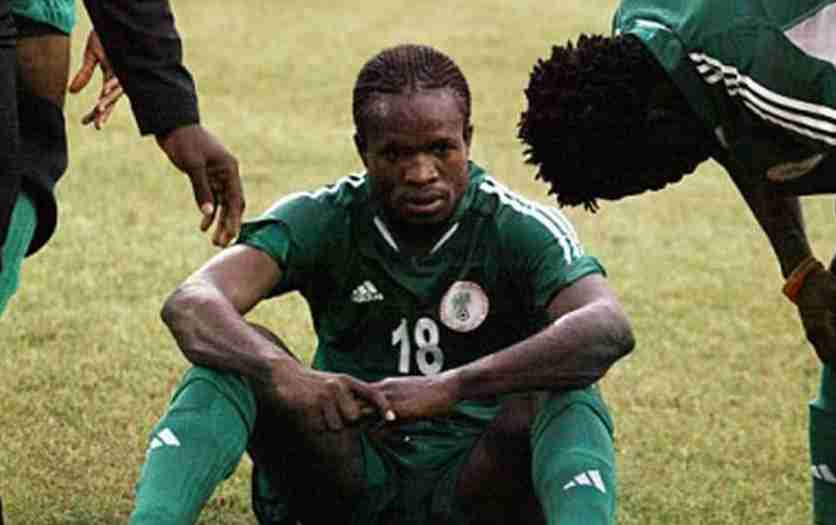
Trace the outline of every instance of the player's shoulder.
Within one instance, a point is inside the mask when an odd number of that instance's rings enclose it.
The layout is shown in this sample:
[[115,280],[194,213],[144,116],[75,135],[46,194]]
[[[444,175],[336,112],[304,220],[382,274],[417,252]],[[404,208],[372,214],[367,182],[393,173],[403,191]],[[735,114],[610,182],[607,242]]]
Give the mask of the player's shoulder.
[[366,178],[364,174],[352,174],[343,177],[332,183],[322,186],[311,191],[303,191],[291,193],[277,200],[264,214],[265,218],[281,219],[290,216],[306,216],[313,220],[319,220],[331,216],[344,216],[350,213],[355,206],[362,205],[368,200],[368,191]]
[[[553,206],[538,202],[510,188],[485,172],[478,182],[476,189],[475,203],[478,208],[484,210],[490,210],[493,220],[500,224],[529,223],[535,225],[544,223],[548,224],[557,219],[568,222],[560,211]],[[547,216],[552,218],[546,221]]]
[[569,219],[556,207],[538,202],[506,186],[487,173],[483,173],[477,183],[474,208],[488,213],[500,238],[512,243],[526,243],[526,240],[539,243],[552,241],[577,243],[577,234]]

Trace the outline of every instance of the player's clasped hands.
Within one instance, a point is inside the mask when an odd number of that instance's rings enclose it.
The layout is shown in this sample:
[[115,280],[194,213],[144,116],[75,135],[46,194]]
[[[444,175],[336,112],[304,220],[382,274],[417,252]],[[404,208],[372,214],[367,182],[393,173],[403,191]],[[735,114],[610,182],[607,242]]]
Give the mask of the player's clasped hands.
[[819,269],[811,272],[800,291],[796,301],[805,331],[808,339],[814,347],[818,356],[824,363],[831,364],[836,363],[836,275],[827,270]]
[[395,416],[390,404],[384,395],[369,384],[344,374],[322,372],[306,368],[300,367],[288,378],[273,381],[276,386],[276,404],[293,415],[295,419],[309,430],[316,432],[328,431],[337,432],[352,427],[369,418],[393,421]]
[[284,373],[282,379],[274,379],[275,404],[295,416],[300,423],[310,430],[338,432],[357,425],[374,421],[385,423],[399,422],[447,414],[453,411],[457,399],[454,390],[453,384],[447,375],[394,377],[374,383],[367,383],[347,375],[318,371],[302,367],[295,369],[290,379]]
[[453,411],[457,398],[453,384],[450,380],[451,376],[448,373],[430,376],[411,376],[387,378],[372,385],[376,391],[385,396],[399,420],[423,418],[448,414]]

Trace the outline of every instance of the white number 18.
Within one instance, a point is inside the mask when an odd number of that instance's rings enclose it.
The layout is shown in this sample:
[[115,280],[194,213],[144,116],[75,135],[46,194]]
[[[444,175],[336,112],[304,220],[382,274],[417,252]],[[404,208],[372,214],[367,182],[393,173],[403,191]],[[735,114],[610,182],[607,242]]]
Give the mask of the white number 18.
[[[442,351],[439,347],[439,330],[437,324],[430,318],[422,317],[415,324],[413,337],[417,348],[415,355],[418,370],[425,375],[433,375],[441,372],[444,362],[444,356]],[[392,345],[398,347],[400,352],[399,359],[399,373],[408,374],[410,370],[412,346],[406,319],[402,319],[400,324],[392,333]]]

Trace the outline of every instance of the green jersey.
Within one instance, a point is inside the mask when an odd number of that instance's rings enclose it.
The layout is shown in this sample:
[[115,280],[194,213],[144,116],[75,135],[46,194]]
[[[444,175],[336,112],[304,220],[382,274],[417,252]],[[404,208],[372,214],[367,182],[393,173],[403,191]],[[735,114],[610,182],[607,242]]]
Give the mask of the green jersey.
[[75,0],[11,0],[10,5],[13,13],[18,16],[22,16],[55,27],[61,31],[68,34],[70,33],[76,21],[75,4]]
[[752,176],[776,183],[791,181],[815,170],[836,144],[836,0],[623,0],[614,17],[613,32],[633,34],[643,41],[709,128],[714,132],[732,160]]
[[370,382],[397,375],[435,374],[491,354],[541,330],[550,322],[546,307],[557,292],[583,276],[604,271],[596,259],[585,254],[571,225],[558,210],[533,203],[499,184],[483,170],[471,162],[469,185],[443,235],[427,256],[412,257],[401,252],[398,241],[386,224],[381,210],[370,200],[368,180],[362,175],[349,176],[318,191],[287,196],[258,219],[244,226],[239,241],[271,254],[284,273],[272,295],[300,291],[309,304],[319,344],[312,364],[318,369],[346,373]]

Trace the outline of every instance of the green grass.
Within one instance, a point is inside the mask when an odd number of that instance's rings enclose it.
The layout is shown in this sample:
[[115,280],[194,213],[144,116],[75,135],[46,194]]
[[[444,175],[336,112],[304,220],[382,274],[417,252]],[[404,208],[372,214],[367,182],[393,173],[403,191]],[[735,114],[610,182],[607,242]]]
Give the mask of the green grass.
[[[662,192],[605,204],[596,216],[568,209],[588,252],[600,256],[632,319],[638,341],[636,352],[612,370],[603,384],[616,421],[620,487],[620,523],[673,525],[762,523],[796,525],[809,522],[809,475],[806,438],[807,401],[816,393],[818,365],[792,308],[780,295],[781,277],[767,243],[724,173],[708,163],[697,174]],[[144,455],[147,435],[186,365],[157,317],[166,294],[215,251],[197,230],[198,218],[186,180],[170,167],[151,140],[139,138],[126,103],[102,133],[77,124],[95,97],[93,91],[67,101],[71,161],[67,176],[58,189],[62,210],[59,230],[46,249],[26,262],[22,292],[13,300],[0,332],[0,429],[0,487],[9,525],[122,523],[131,511],[133,486]],[[607,32],[614,1],[578,0],[551,2],[492,0],[443,2],[369,1],[338,7],[323,1],[248,2],[229,0],[180,0],[174,4],[186,43],[187,61],[198,82],[204,121],[239,157],[248,195],[248,216],[254,216],[283,194],[326,183],[358,167],[351,139],[350,95],[355,75],[366,59],[383,47],[406,41],[429,43],[455,57],[472,84],[476,132],[473,157],[509,185],[536,200],[551,201],[523,163],[515,131],[530,66],[555,44],[583,31]],[[298,352],[309,357],[314,345],[309,317],[299,298],[291,297],[259,307],[253,316],[278,332]],[[249,509],[247,461],[215,494],[201,523],[255,523]],[[830,257],[831,200],[809,199],[806,207],[811,239],[820,257]],[[74,38],[76,65],[87,24],[83,21]],[[588,155],[609,154],[604,145]]]

